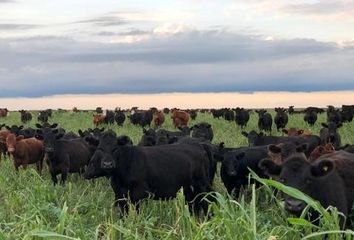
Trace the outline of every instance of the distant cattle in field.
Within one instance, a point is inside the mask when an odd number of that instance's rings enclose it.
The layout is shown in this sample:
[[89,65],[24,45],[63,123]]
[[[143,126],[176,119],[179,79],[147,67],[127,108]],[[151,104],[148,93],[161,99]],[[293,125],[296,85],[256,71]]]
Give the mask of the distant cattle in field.
[[354,105],[342,105],[342,111],[341,113],[342,117],[342,121],[345,122],[351,122],[353,120],[354,114]]
[[0,162],[3,155],[4,156],[8,155],[8,153],[6,145],[6,139],[9,134],[11,134],[11,132],[10,131],[6,129],[7,130],[1,130],[2,127],[6,125],[5,124],[1,124],[0,127]]
[[223,116],[224,113],[222,109],[211,109],[211,112],[214,118],[218,118],[218,119]]
[[39,111],[39,114],[37,118],[38,121],[43,123],[48,122],[49,117],[49,113],[46,111]]
[[139,125],[144,128],[144,127],[149,126],[149,128],[153,119],[153,115],[152,110],[145,110],[147,111],[139,110],[134,109],[128,117],[130,119],[131,123],[135,125]]
[[186,111],[190,114],[190,118],[193,120],[196,120],[197,116],[197,111],[195,110],[188,110],[190,111]]
[[0,108],[0,117],[4,117],[8,116],[9,112],[7,108]]
[[111,181],[111,185],[115,194],[115,202],[125,214],[128,209],[127,201],[129,201],[138,206],[141,200],[150,196],[154,199],[159,199],[166,200],[176,197],[177,192],[183,187],[183,191],[186,201],[194,206],[194,211],[198,213],[202,208],[206,213],[207,207],[207,201],[203,200],[206,193],[211,191],[210,178],[210,161],[203,147],[196,144],[175,144],[160,146],[145,147],[135,146],[118,146],[116,135],[112,132],[108,132],[101,137],[96,150],[85,172],[84,177],[90,179],[105,176],[110,176]]
[[164,114],[169,114],[170,111],[169,108],[164,108],[163,111]]
[[279,131],[279,129],[285,128],[288,122],[288,115],[286,114],[286,110],[283,108],[275,108],[276,114],[274,118],[274,122],[276,126],[278,131]]
[[115,120],[118,126],[123,126],[124,120],[125,122],[126,117],[123,111],[121,110],[115,110],[114,120]]
[[310,110],[312,109],[307,109],[306,111],[305,109],[304,121],[308,123],[308,124],[312,126],[316,123],[317,119],[317,112],[315,111]]
[[[232,151],[227,152],[224,154],[222,163],[220,171],[221,178],[229,194],[232,194],[237,197],[242,189],[243,188],[248,185],[249,181],[248,175],[250,174],[250,169],[255,172],[258,176],[262,177],[266,177],[262,170],[258,166],[259,161],[267,156],[267,146],[259,146],[255,147],[244,147],[238,148]],[[251,179],[251,184],[255,181]]]
[[103,114],[103,110],[102,107],[96,107],[95,112],[98,114]]
[[12,125],[10,126],[5,126],[8,131],[9,129],[9,131],[17,136],[21,135],[20,134],[20,132],[24,127],[23,125],[17,126],[19,125]]
[[138,145],[141,146],[155,146],[156,144],[157,139],[157,135],[154,129],[147,129],[149,130],[143,129],[143,134],[141,139]]
[[43,142],[33,138],[24,139],[24,136],[21,135],[16,137],[16,135],[11,133],[7,136],[6,141],[7,151],[13,156],[15,169],[18,170],[21,165],[25,169],[28,164],[36,164],[38,172],[41,172],[43,164]]
[[93,124],[97,127],[105,122],[105,117],[107,116],[98,114],[97,115],[93,115]]
[[235,114],[233,110],[229,109],[224,109],[223,112],[223,116],[225,120],[230,121],[234,121],[235,117]]
[[295,128],[284,128],[283,130],[282,128],[282,132],[288,135],[289,136],[309,136],[313,134],[308,130],[299,129]]
[[113,124],[114,122],[115,113],[113,111],[109,110],[107,110],[105,115],[104,122],[106,124]]
[[165,120],[165,117],[163,112],[161,111],[156,111],[153,116],[153,120],[156,128],[161,127]]
[[332,108],[334,109],[328,109],[327,114],[327,122],[333,122],[338,125],[342,123],[342,113],[338,110],[340,109],[336,109]]
[[192,130],[192,137],[197,138],[201,138],[207,140],[212,141],[214,136],[212,127],[209,123],[205,122],[201,122],[203,123],[196,124],[191,128]]
[[265,131],[271,132],[272,128],[272,117],[266,110],[260,109],[262,110],[256,110],[256,113],[257,111],[259,117],[258,122],[258,127],[260,131],[264,130]]
[[172,109],[171,113],[172,113],[171,117],[173,121],[175,128],[180,127],[187,126],[190,117],[188,113],[187,112],[176,109]]
[[162,145],[171,144],[177,142],[179,138],[180,138],[191,135],[190,134],[191,130],[189,127],[185,126],[186,127],[181,127],[177,128],[181,131],[169,131],[164,129],[160,129],[156,131],[156,145]]
[[243,128],[248,125],[247,124],[250,118],[250,113],[249,115],[250,110],[247,110],[243,108],[236,108],[235,111],[236,112],[235,117],[235,121],[238,126],[242,126],[240,127]]
[[337,149],[341,146],[341,138],[338,132],[336,130],[342,126],[341,122],[338,126],[337,124],[333,122],[328,122],[330,123],[322,123],[323,128],[320,131],[321,144],[332,143],[336,150]]
[[32,120],[32,114],[30,112],[23,110],[21,110],[19,111],[21,115],[21,119],[22,123],[26,123]]
[[[321,203],[324,208],[331,206],[336,207],[339,212],[343,213],[344,217],[340,219],[341,228],[345,228],[345,221],[350,213],[352,208],[354,197],[354,181],[352,176],[354,175],[354,155],[343,151],[323,155],[311,163],[302,155],[295,154],[286,159],[283,163],[279,165],[268,159],[262,160],[259,165],[269,176],[275,176],[281,182],[286,185],[297,189],[308,195]],[[284,206],[287,211],[297,216],[301,215],[306,206],[305,202],[285,194],[285,202]],[[319,217],[317,212],[311,210],[311,220],[315,220]]]
[[303,111],[306,112],[314,112],[318,114],[320,114],[324,112],[325,112],[325,110],[321,108],[315,107],[308,107]]

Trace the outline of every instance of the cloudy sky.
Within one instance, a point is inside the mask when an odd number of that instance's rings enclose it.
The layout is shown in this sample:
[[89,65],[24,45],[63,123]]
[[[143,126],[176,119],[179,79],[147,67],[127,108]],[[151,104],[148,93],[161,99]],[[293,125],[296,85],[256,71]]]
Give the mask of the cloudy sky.
[[136,1],[128,0],[0,0],[0,81],[1,97],[31,97],[61,94],[98,93],[214,92],[235,91],[251,92],[256,91],[305,91],[354,90],[354,0],[348,0],[142,0]]

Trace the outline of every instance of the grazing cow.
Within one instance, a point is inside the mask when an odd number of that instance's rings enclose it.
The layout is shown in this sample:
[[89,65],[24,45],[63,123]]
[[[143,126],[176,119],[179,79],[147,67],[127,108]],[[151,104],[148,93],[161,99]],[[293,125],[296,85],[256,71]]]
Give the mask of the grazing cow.
[[32,120],[32,114],[30,112],[23,110],[21,110],[19,111],[21,115],[21,119],[22,123],[24,123],[28,122]]
[[[260,162],[260,167],[265,170],[268,175],[277,176],[280,182],[288,186],[298,189],[321,203],[324,208],[331,206],[337,207],[338,211],[343,213],[346,219],[348,219],[348,215],[351,211],[354,198],[354,180],[352,177],[354,174],[354,155],[343,151],[341,151],[323,155],[315,161],[311,163],[302,155],[293,154],[280,165],[276,164],[269,159],[265,159]],[[306,206],[305,202],[285,194],[285,210],[295,215],[300,216]],[[318,218],[318,213],[313,212],[311,217],[312,221]],[[345,228],[345,219],[341,218],[341,227]]]
[[289,106],[288,111],[289,114],[291,115],[295,113],[295,111],[294,106]]
[[125,122],[126,117],[123,111],[119,110],[117,110],[115,111],[114,120],[116,121],[117,125],[122,126],[123,126],[124,120]]
[[47,111],[40,111],[38,116],[37,119],[38,121],[43,123],[48,122],[49,114]]
[[112,124],[114,123],[114,119],[115,113],[113,111],[109,110],[107,110],[106,113],[104,120],[104,123],[107,124]]
[[224,109],[224,113],[223,116],[225,120],[230,121],[234,121],[235,117],[235,114],[233,110],[229,109]]
[[192,137],[195,138],[200,138],[211,141],[213,140],[213,136],[214,136],[212,127],[209,123],[205,122],[203,122],[198,124],[197,124],[192,127]]
[[156,111],[154,114],[153,118],[154,122],[156,128],[161,127],[165,120],[165,117],[162,111]]
[[105,120],[106,116],[104,115],[96,114],[98,115],[93,115],[93,124],[97,127],[105,122]]
[[211,109],[211,112],[214,118],[218,118],[218,119],[224,115],[223,109]]
[[335,148],[334,147],[331,143],[326,143],[328,144],[318,146],[312,151],[308,159],[311,162],[313,162],[321,156],[326,154],[335,152]]
[[103,114],[103,110],[102,107],[96,107],[95,112],[98,114]]
[[189,110],[188,112],[190,115],[190,117],[192,120],[196,120],[197,115],[197,111],[195,110]]
[[6,139],[6,144],[8,152],[13,156],[15,169],[18,171],[19,167],[22,165],[25,170],[28,164],[36,164],[38,172],[41,173],[43,164],[43,143],[35,138],[30,138],[26,139],[21,135],[16,137],[16,134],[10,133]]
[[307,109],[305,110],[304,121],[306,122],[310,125],[312,126],[316,123],[317,119],[317,112],[315,111],[311,111],[311,109]]
[[282,129],[282,132],[288,135],[289,136],[308,136],[312,135],[311,131],[309,130],[305,130],[294,128],[285,128],[287,129]]
[[181,186],[187,202],[191,202],[194,198],[194,209],[197,213],[203,208],[206,212],[207,204],[203,199],[204,193],[209,192],[211,188],[209,181],[209,160],[204,148],[196,144],[176,144],[150,147],[130,146],[118,146],[116,136],[114,132],[110,131],[102,135],[98,144],[97,149],[92,157],[84,175],[85,179],[90,179],[105,176],[111,176],[111,185],[115,194],[115,200],[124,214],[128,209],[127,202],[127,198],[139,207],[140,200],[147,198],[150,196],[154,199],[161,199],[166,200],[175,197]]
[[297,145],[307,144],[307,148],[305,151],[306,156],[309,156],[312,151],[319,145],[321,141],[320,137],[314,135],[308,136],[283,137],[273,136],[265,136],[262,132],[258,134],[257,132],[253,131],[252,131],[248,133],[246,132],[242,132],[242,136],[243,135],[248,138],[249,146],[261,146],[266,145],[283,143],[292,142],[296,144]]
[[8,116],[9,112],[7,108],[0,108],[0,117],[4,117]]
[[264,130],[265,131],[271,132],[272,128],[272,117],[267,111],[262,109],[263,110],[256,110],[259,116],[258,125],[260,131]]
[[288,122],[288,115],[286,114],[286,110],[283,108],[275,108],[276,114],[275,119],[274,117],[274,122],[276,126],[278,131],[282,128],[285,128]]
[[175,109],[172,109],[171,113],[172,113],[171,117],[173,121],[175,128],[180,127],[187,126],[190,117],[188,113],[187,112]]
[[[245,147],[239,148],[233,151],[226,152],[223,159],[220,172],[221,178],[229,194],[233,194],[234,196],[238,197],[241,189],[242,188],[248,185],[249,181],[248,175],[250,174],[249,168],[253,171],[259,176],[266,177],[263,172],[258,166],[259,161],[267,156],[268,151],[266,146],[258,146],[249,148]],[[254,182],[252,178],[250,182]]]
[[39,129],[36,138],[43,140],[43,146],[44,150],[47,155],[47,162],[53,183],[55,186],[57,183],[57,175],[61,173],[61,184],[64,185],[67,178],[68,173],[80,173],[84,172],[84,168],[88,163],[92,155],[90,148],[87,142],[81,138],[71,139],[65,139],[63,134],[59,134],[57,129],[53,129],[50,131],[45,131],[45,132],[41,129]]
[[337,149],[341,146],[341,138],[338,132],[336,130],[342,126],[341,122],[338,126],[337,124],[333,122],[329,122],[328,124],[324,123],[322,123],[323,128],[320,131],[321,144],[323,145],[327,143],[332,143],[336,150]]
[[243,108],[236,108],[235,111],[236,112],[235,119],[236,124],[242,128],[243,128],[248,125],[247,124],[250,118],[250,114],[248,113],[252,110],[246,110]]

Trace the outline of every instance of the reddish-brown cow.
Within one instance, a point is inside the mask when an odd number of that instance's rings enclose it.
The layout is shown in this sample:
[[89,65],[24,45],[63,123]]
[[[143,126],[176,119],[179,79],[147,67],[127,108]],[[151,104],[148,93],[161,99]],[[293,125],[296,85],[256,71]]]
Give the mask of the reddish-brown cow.
[[6,117],[7,116],[9,111],[8,110],[7,108],[0,108],[0,117]]
[[93,122],[96,127],[97,127],[102,124],[103,124],[106,116],[105,115],[97,114],[95,115],[93,115]]
[[176,127],[180,127],[187,126],[190,116],[187,112],[176,109],[172,109],[171,114],[172,112],[172,116],[171,117],[173,121],[174,126]]
[[311,136],[312,134],[309,130],[305,130],[294,128],[286,128],[288,129],[284,129],[281,131],[289,136]]
[[164,124],[165,118],[165,117],[162,111],[157,111],[155,112],[153,117],[155,126],[158,127],[162,126],[163,122]]
[[1,162],[1,158],[3,154],[5,156],[8,152],[7,153],[6,140],[7,136],[11,133],[9,130],[0,130],[0,160]]
[[331,143],[326,143],[328,144],[318,146],[313,150],[308,159],[311,162],[313,162],[321,156],[327,154],[335,152],[335,148],[334,147]]
[[35,139],[37,138],[32,138],[24,139],[24,136],[21,135],[17,137],[12,133],[7,136],[6,141],[7,148],[9,153],[13,156],[14,160],[14,165],[17,171],[21,165],[22,165],[25,170],[28,164],[36,164],[37,170],[41,173],[43,165],[43,145],[42,141]]

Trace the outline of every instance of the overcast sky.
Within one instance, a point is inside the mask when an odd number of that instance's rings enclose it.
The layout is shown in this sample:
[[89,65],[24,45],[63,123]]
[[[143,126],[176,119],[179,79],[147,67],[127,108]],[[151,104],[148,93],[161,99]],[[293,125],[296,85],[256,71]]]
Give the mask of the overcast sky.
[[30,97],[60,94],[98,93],[214,92],[235,91],[306,91],[347,90],[354,89],[354,0],[348,0],[167,0],[55,0],[0,0],[0,81],[1,97],[14,97],[23,96]]

